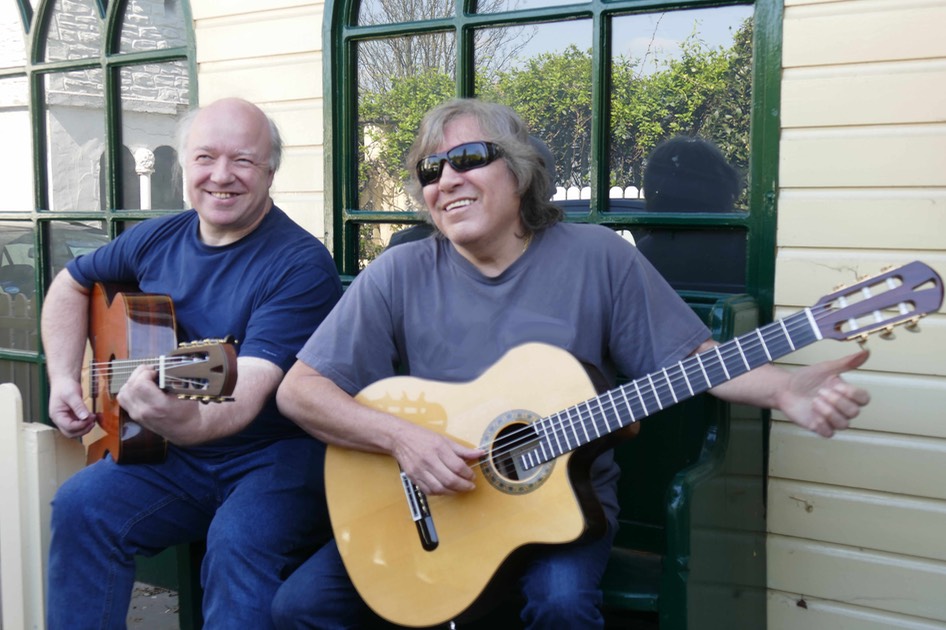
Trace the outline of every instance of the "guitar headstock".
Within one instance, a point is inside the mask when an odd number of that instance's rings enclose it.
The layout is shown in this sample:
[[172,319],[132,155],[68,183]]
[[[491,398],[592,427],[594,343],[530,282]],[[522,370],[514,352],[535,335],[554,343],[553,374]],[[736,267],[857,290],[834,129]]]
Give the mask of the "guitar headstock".
[[895,326],[903,324],[914,330],[920,318],[939,309],[943,302],[944,292],[942,279],[934,270],[924,263],[916,261],[859,281],[854,285],[845,287],[821,298],[811,310],[821,332],[824,337],[844,340],[855,339],[862,341],[871,333],[889,334]]
[[236,352],[232,340],[206,340],[184,343],[165,357],[163,367],[159,366],[159,386],[166,391],[176,394],[182,398],[207,402],[220,402],[229,400],[235,386],[237,378]]

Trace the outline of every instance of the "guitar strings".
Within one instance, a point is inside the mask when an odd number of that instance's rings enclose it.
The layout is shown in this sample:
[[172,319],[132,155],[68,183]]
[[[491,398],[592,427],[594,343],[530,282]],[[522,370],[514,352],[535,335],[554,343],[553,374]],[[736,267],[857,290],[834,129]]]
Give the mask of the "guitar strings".
[[[119,380],[123,383],[138,366],[145,365],[158,366],[158,363],[153,356],[148,358],[113,360],[108,362],[91,362],[87,368],[92,379],[106,378],[110,380]],[[181,377],[173,374],[165,374],[165,381],[174,383],[183,388],[190,389],[200,389],[206,386],[206,379]],[[195,365],[208,362],[207,359],[173,355],[165,357],[164,368],[173,368],[190,365]]]
[[[534,448],[533,445],[544,439],[551,445],[558,444],[559,455],[634,423],[662,408],[650,409],[642,402],[645,395],[649,397],[648,391],[641,392],[639,382],[647,379],[647,390],[653,393],[654,402],[676,391],[686,391],[686,395],[677,398],[684,400],[689,398],[690,383],[686,379],[686,363],[692,368],[697,363],[708,378],[725,376],[725,363],[739,356],[745,361],[744,347],[735,340],[750,341],[765,349],[768,358],[768,342],[781,339],[791,344],[792,332],[810,331],[811,323],[804,311],[799,311],[698,354],[688,357],[665,369],[682,374],[669,379],[658,376],[659,384],[646,375],[517,429],[506,435],[502,446],[489,452],[488,445],[479,446],[488,453],[481,461],[475,463],[470,467],[482,467],[491,459],[507,456],[516,452]],[[623,423],[615,430],[609,426],[602,400],[609,397],[611,406],[617,409],[614,393],[619,391],[630,414],[630,422]],[[645,413],[635,418],[632,405],[626,396],[632,384],[638,390],[629,400],[639,399]],[[825,303],[808,309],[815,320],[820,321],[833,306]],[[713,355],[713,364],[706,366],[698,358]],[[721,383],[732,379],[710,378],[711,382]],[[538,430],[544,425],[552,427],[541,435]],[[594,431],[588,432],[588,421],[593,422]],[[709,390],[711,386],[695,391],[693,395]],[[580,425],[584,436],[580,435],[576,425]],[[775,357],[756,366],[771,362]],[[778,356],[783,356],[794,350],[790,350]],[[741,370],[737,376],[749,371]],[[604,433],[596,430],[603,427]],[[561,449],[563,442],[567,448]]]

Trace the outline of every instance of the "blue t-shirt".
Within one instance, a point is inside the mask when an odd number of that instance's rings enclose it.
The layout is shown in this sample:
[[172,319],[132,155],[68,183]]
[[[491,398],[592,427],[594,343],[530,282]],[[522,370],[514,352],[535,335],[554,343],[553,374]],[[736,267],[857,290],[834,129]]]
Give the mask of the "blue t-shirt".
[[[617,375],[637,378],[683,359],[711,335],[708,329],[634,246],[606,227],[560,223],[536,234],[526,252],[495,279],[484,276],[444,238],[429,238],[400,245],[383,253],[357,277],[335,309],[300,352],[298,357],[353,395],[378,380],[401,373],[437,381],[464,382],[476,378],[512,348],[527,342],[543,342],[565,349],[609,387],[614,387]],[[619,475],[610,450],[596,460],[592,473],[596,491],[612,524],[617,516],[616,482]]]
[[[283,211],[274,206],[254,231],[235,243],[218,247],[205,245],[199,238],[197,213],[193,210],[151,219],[135,225],[110,243],[67,264],[67,268],[75,280],[87,288],[96,283],[135,283],[142,292],[169,295],[174,305],[178,342],[234,336],[239,356],[267,359],[286,372],[293,363],[297,351],[335,305],[341,294],[341,284],[332,257],[321,242],[290,219]],[[211,455],[252,449],[263,443],[304,434],[298,426],[279,413],[272,395],[257,418],[243,432],[188,450]]]

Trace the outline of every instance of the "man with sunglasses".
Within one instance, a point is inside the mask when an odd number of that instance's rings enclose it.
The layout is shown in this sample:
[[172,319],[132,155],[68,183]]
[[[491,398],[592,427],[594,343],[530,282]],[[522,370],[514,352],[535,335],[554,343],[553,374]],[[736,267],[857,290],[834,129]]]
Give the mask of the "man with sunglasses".
[[[506,106],[459,98],[435,108],[424,119],[408,162],[416,167],[409,191],[426,207],[438,237],[397,246],[376,259],[359,277],[302,350],[276,395],[281,411],[316,437],[345,448],[391,455],[419,492],[428,497],[473,492],[474,467],[486,451],[461,444],[444,435],[357,402],[353,396],[376,381],[401,373],[429,380],[464,383],[476,379],[515,346],[536,341],[566,349],[606,386],[613,387],[616,374],[640,377],[714,346],[706,327],[633,246],[606,227],[563,223],[561,210],[548,201],[549,178],[520,118]],[[523,566],[517,584],[524,603],[520,615],[525,628],[603,628],[599,582],[607,562],[618,514],[616,487],[618,471],[610,449],[596,458],[589,474],[607,523],[605,534],[589,540],[543,548]],[[846,426],[868,400],[867,392],[844,382],[838,375],[861,364],[868,356],[864,352],[792,372],[766,366],[711,390],[724,399],[780,409],[792,420],[827,437]],[[282,586],[273,603],[274,620],[279,628],[328,628],[369,626],[373,616],[354,591],[334,542],[323,547]]]

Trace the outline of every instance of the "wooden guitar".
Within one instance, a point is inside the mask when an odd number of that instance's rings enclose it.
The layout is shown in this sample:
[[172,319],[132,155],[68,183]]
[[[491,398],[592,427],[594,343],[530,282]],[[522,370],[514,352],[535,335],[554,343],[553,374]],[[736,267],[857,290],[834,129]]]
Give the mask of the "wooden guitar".
[[364,404],[380,409],[487,452],[475,466],[475,491],[451,496],[425,496],[401,471],[392,457],[329,446],[326,459],[326,490],[333,530],[344,564],[360,595],[377,614],[401,626],[430,626],[467,616],[484,602],[484,594],[521,550],[531,545],[568,543],[592,530],[601,511],[588,484],[587,457],[575,457],[643,418],[822,339],[861,339],[905,322],[912,329],[921,316],[941,308],[944,284],[936,272],[917,261],[823,297],[816,305],[597,396],[582,366],[564,350],[533,342],[513,349],[477,379],[468,383],[443,383],[408,377],[387,378],[366,388],[355,398]]
[[92,410],[105,434],[89,446],[87,457],[89,463],[102,458],[107,452],[118,464],[160,462],[166,455],[167,443],[164,438],[148,430],[128,416],[118,403],[117,393],[138,365],[150,365],[158,372],[158,387],[181,397],[206,402],[227,400],[237,381],[235,348],[229,341],[209,340],[177,345],[173,303],[168,296],[139,293],[132,287],[106,285],[99,283],[94,286],[91,297],[89,337],[92,349],[92,362],[89,368]]

